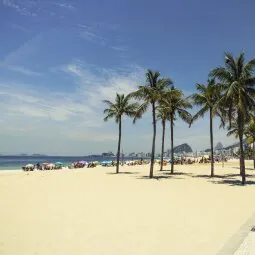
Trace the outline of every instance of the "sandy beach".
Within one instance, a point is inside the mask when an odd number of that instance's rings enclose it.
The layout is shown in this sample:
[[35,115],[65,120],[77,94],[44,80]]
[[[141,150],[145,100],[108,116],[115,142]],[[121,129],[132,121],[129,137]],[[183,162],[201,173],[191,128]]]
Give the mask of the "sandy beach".
[[[216,164],[215,173],[217,177],[213,179],[209,178],[210,164],[180,165],[175,166],[176,174],[170,176],[169,171],[158,172],[160,166],[156,165],[155,174],[158,178],[148,179],[149,165],[121,167],[119,175],[114,174],[115,169],[111,167],[101,167],[70,170],[40,171],[27,173],[20,171],[0,171],[0,255],[18,255],[59,255],[68,254],[109,255],[120,254],[124,255],[137,254],[155,255],[164,254],[216,254],[225,244],[255,212],[254,196],[255,192],[255,171],[251,169],[253,162],[247,162],[247,186],[239,185],[240,176],[237,161],[233,161],[222,167],[221,163]],[[168,165],[165,169],[171,169]]]

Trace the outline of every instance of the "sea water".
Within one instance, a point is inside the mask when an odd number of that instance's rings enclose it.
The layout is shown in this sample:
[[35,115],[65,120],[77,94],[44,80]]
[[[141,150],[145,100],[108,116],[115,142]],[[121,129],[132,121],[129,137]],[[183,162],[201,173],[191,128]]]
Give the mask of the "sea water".
[[[7,170],[20,169],[24,166],[28,164],[32,164],[35,165],[38,163],[42,163],[46,162],[50,163],[61,162],[66,166],[70,165],[71,163],[76,162],[82,160],[89,162],[94,161],[115,161],[117,157],[105,157],[97,156],[95,157],[89,156],[40,156],[0,156],[0,170]],[[136,158],[126,158],[126,157],[122,159],[125,160],[129,160],[134,159]]]

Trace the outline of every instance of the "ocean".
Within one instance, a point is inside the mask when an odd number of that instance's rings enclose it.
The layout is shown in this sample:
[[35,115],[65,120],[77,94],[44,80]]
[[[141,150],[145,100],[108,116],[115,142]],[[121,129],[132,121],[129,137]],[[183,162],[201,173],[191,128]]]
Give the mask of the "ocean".
[[[74,162],[81,160],[88,161],[88,162],[93,161],[112,161],[116,160],[116,157],[103,157],[99,156],[95,157],[87,156],[81,157],[83,156],[0,156],[0,170],[6,170],[21,169],[23,165],[24,166],[28,164],[34,164],[46,162],[50,163],[61,162],[66,166],[69,165]],[[123,160],[130,160],[135,159],[137,158],[132,158],[124,157]]]

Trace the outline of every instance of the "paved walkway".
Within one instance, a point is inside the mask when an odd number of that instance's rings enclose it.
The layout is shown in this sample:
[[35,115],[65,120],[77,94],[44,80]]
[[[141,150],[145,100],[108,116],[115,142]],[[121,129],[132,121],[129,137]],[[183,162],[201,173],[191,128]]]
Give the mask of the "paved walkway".
[[255,212],[249,220],[240,228],[238,232],[233,235],[230,239],[222,248],[218,253],[217,255],[255,255]]
[[246,238],[245,238],[243,242],[239,248],[234,254],[235,255],[251,255],[255,254],[255,232],[250,232]]

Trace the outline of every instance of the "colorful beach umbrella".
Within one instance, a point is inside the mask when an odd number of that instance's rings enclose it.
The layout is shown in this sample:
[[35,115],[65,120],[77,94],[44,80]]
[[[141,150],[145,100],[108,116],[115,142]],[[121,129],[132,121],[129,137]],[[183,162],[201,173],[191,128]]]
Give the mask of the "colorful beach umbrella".
[[83,164],[87,164],[87,162],[83,160],[81,160],[77,163]]

